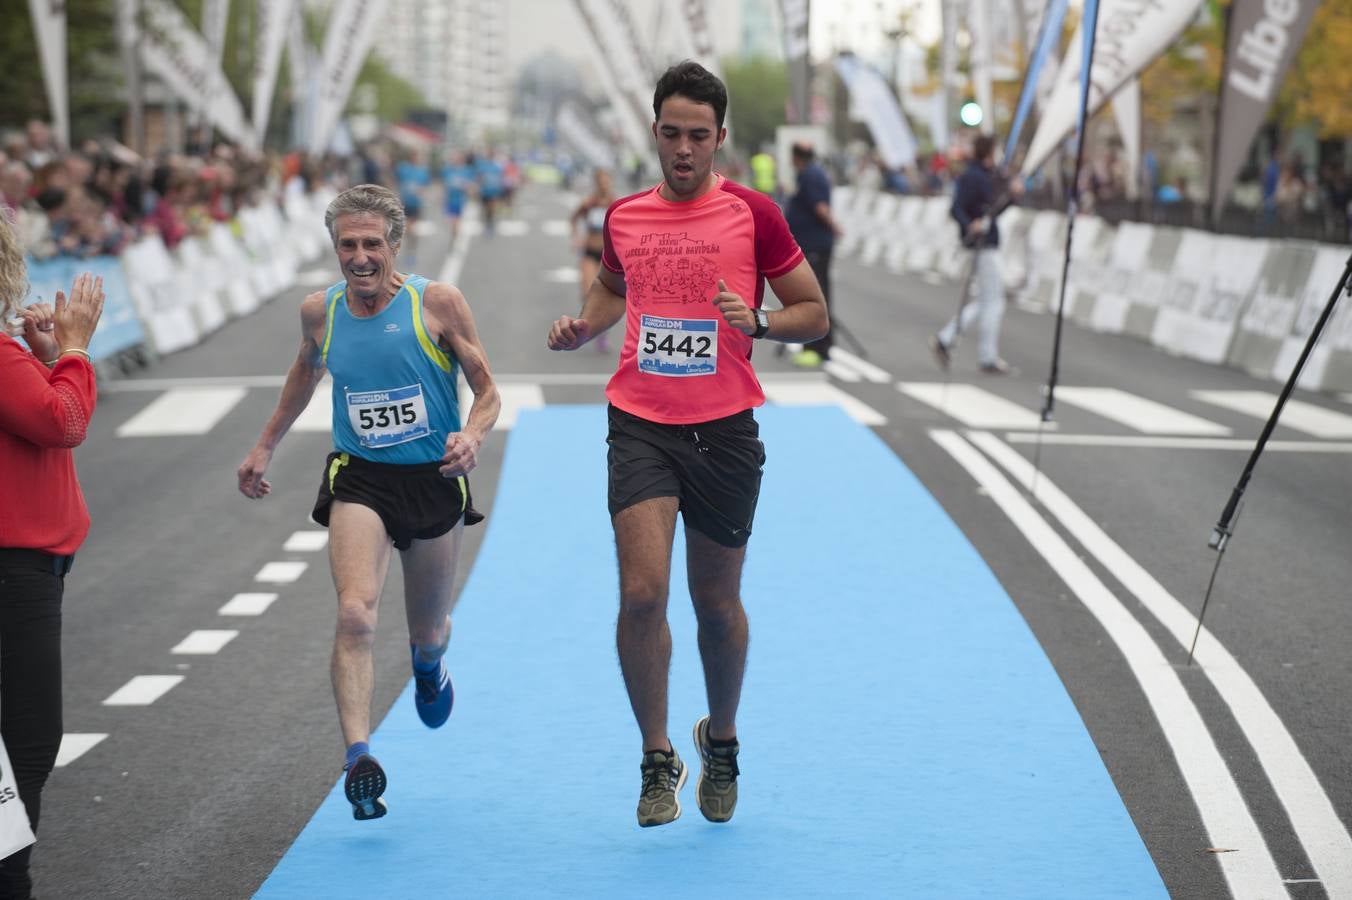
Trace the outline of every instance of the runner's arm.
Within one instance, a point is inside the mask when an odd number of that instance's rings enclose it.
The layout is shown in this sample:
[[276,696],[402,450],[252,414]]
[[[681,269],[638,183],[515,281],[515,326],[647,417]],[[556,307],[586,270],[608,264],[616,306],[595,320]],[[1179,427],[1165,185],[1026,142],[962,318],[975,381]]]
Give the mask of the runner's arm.
[[438,326],[440,343],[455,356],[475,397],[467,414],[462,416],[461,435],[472,440],[476,455],[478,446],[493,427],[499,415],[501,404],[500,396],[492,376],[487,355],[478,335],[472,312],[466,299],[458,289],[446,284],[432,282],[426,292],[426,310],[431,313]]
[[783,306],[781,310],[768,311],[769,330],[764,338],[784,342],[807,342],[819,339],[829,331],[830,323],[825,300],[819,283],[809,264],[804,260],[786,274],[767,280],[770,287]]
[[603,264],[599,269],[597,276],[588,290],[580,317],[588,322],[591,335],[600,334],[611,327],[624,316],[626,305],[626,283],[623,275],[611,271]]

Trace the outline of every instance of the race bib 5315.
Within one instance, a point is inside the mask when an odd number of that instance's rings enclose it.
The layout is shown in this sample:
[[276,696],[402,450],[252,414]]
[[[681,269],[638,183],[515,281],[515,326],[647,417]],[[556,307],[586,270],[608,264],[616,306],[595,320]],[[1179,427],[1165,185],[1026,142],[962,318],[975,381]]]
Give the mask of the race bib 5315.
[[348,417],[361,445],[368,448],[390,447],[423,437],[431,433],[421,384],[387,390],[346,393]]
[[681,319],[642,315],[638,339],[638,367],[641,372],[672,377],[698,376],[715,374],[717,370],[718,332],[718,319]]

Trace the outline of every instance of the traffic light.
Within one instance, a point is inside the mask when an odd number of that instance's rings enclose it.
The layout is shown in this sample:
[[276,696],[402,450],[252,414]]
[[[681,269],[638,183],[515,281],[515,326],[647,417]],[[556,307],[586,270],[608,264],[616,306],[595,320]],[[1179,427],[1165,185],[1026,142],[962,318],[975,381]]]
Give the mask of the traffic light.
[[974,128],[980,126],[984,120],[984,113],[981,106],[973,99],[968,98],[961,106],[959,112],[959,118],[963,125]]

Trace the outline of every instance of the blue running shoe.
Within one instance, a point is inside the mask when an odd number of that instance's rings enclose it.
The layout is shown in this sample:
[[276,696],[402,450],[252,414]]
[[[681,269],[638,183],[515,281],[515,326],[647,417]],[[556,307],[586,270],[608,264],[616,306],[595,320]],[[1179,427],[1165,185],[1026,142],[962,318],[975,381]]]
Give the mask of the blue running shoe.
[[434,729],[441,727],[448,719],[453,705],[453,685],[443,660],[439,656],[435,668],[429,671],[420,670],[418,663],[417,648],[411,645],[411,653],[415,686],[415,707],[420,718],[427,727]]
[[363,821],[383,817],[388,810],[381,796],[387,788],[387,778],[379,763],[370,754],[362,754],[346,771],[344,786],[345,797],[352,804],[354,820]]

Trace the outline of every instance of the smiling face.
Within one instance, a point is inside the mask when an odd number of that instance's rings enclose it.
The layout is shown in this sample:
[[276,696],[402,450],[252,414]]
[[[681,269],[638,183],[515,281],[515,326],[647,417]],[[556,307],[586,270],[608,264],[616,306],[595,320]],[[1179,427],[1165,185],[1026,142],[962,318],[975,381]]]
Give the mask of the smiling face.
[[342,215],[335,220],[336,250],[341,268],[347,282],[349,295],[370,304],[394,294],[396,280],[395,261],[399,247],[386,243],[387,221],[377,213],[360,212]]
[[711,105],[694,101],[679,94],[673,94],[662,102],[660,114],[652,126],[664,179],[662,194],[668,200],[687,201],[700,197],[710,186],[714,155],[726,135],[726,130],[718,127],[714,109]]

